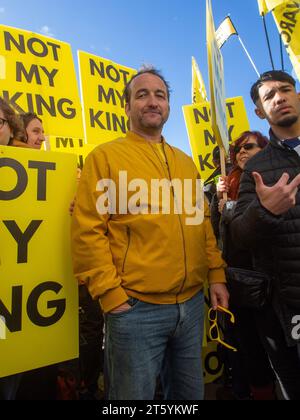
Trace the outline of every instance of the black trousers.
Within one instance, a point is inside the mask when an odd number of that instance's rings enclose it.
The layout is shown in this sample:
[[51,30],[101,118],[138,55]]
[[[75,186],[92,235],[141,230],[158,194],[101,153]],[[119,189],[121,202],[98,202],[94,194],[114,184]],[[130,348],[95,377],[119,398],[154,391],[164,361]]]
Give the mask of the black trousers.
[[226,317],[223,327],[225,341],[231,344],[238,349],[237,354],[222,347],[222,353],[225,367],[228,377],[231,377],[232,387],[236,398],[241,399],[245,399],[250,398],[253,388],[261,389],[272,386],[275,382],[275,376],[269,362],[268,356],[262,343],[260,337],[256,324],[254,310],[246,308],[242,308],[232,305],[230,308],[235,315],[236,324],[231,324]]
[[283,330],[279,319],[275,311],[271,305],[268,305],[256,314],[257,327],[263,343],[271,362],[273,368],[280,383],[285,400],[300,400],[300,344],[290,347],[287,345]]

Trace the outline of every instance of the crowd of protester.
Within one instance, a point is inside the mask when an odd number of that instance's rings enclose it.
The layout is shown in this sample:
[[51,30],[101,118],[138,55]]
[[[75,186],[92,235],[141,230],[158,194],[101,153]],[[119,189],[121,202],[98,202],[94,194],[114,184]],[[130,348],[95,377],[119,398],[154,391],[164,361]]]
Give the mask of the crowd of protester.
[[[258,117],[267,119],[270,125],[270,140],[257,130],[244,132],[231,144],[226,176],[221,176],[218,147],[214,151],[215,171],[206,184],[205,217],[200,229],[182,226],[178,231],[192,243],[185,243],[186,281],[180,288],[171,284],[178,265],[178,245],[170,234],[177,235],[176,218],[169,225],[165,224],[166,216],[154,219],[120,215],[114,219],[98,218],[91,185],[94,178],[115,171],[114,164],[145,171],[140,162],[142,152],[148,161],[158,158],[166,174],[184,177],[184,173],[198,178],[191,159],[162,140],[161,132],[169,114],[169,86],[156,70],[147,69],[136,74],[126,88],[126,110],[130,123],[130,130],[126,138],[97,148],[88,159],[79,184],[78,198],[71,206],[74,271],[79,281],[80,357],[76,360],[0,379],[0,399],[99,399],[99,376],[105,371],[106,397],[110,399],[152,399],[157,391],[158,377],[166,399],[203,399],[200,364],[203,317],[193,318],[198,308],[203,307],[202,281],[197,285],[197,276],[209,278],[212,307],[223,330],[223,342],[218,333],[216,341],[232,344],[222,349],[224,392],[218,395],[220,399],[253,400],[277,400],[275,388],[278,381],[284,400],[300,400],[300,338],[291,337],[293,316],[299,315],[300,287],[300,195],[298,190],[300,166],[300,102],[293,77],[281,71],[265,72],[252,88],[251,93]],[[34,113],[18,114],[0,97],[0,145],[41,150],[45,137],[42,120]],[[262,272],[272,279],[266,304],[258,308],[243,303],[236,297],[233,288],[229,302],[223,275],[226,265],[229,292],[233,284],[230,268],[242,274]],[[234,314],[236,322],[231,324],[226,318],[226,313]],[[151,269],[144,279],[143,266],[151,263]],[[197,342],[187,348],[182,344],[196,338]],[[137,256],[131,251],[129,268],[128,255],[133,242]],[[185,310],[190,316],[187,321],[182,316]],[[94,249],[88,241],[90,235],[95,245]],[[153,349],[159,349],[159,358]],[[179,313],[173,312],[173,308],[180,309]],[[149,282],[146,290],[143,281]],[[139,248],[140,241],[146,249]],[[188,364],[183,360],[187,354]],[[181,358],[175,359],[181,351]],[[151,276],[153,284],[149,286]]]
[[[98,381],[100,375],[103,371],[103,316],[99,303],[92,300],[85,286],[80,286],[79,293],[80,358],[57,365],[49,366],[42,368],[0,379],[0,400],[32,400],[81,399],[91,399],[100,398],[103,393],[99,392]],[[7,102],[0,98],[0,145],[22,148],[41,150],[45,140],[45,136],[42,119],[34,113],[17,114]]]

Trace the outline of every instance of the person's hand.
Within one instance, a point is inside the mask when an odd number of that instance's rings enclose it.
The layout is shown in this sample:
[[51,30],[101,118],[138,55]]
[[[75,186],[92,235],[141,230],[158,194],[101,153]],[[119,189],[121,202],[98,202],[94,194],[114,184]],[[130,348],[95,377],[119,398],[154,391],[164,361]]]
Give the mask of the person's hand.
[[296,205],[296,195],[298,191],[298,187],[300,184],[300,174],[295,177],[290,183],[288,183],[290,176],[286,173],[284,173],[278,182],[274,186],[270,187],[265,185],[262,178],[260,174],[254,171],[253,176],[255,181],[256,187],[256,192],[260,201],[261,205],[274,215],[278,216],[282,215]]
[[225,283],[218,283],[210,285],[210,289],[211,305],[215,311],[218,308],[216,307],[221,306],[225,308],[228,309],[229,303],[229,293],[228,291]]
[[217,195],[219,199],[222,199],[223,197],[223,193],[228,193],[229,191],[228,177],[225,177],[221,176],[217,184]]
[[108,313],[112,314],[119,314],[127,311],[132,308],[131,307],[128,303],[125,303],[121,305]]

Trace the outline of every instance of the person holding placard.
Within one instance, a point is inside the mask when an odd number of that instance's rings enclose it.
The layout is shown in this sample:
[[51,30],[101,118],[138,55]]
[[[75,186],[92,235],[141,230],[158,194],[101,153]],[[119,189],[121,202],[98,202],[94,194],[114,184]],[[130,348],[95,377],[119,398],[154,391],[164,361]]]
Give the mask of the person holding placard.
[[[21,141],[23,137],[23,133],[22,126],[17,115],[11,107],[7,103],[4,99],[0,98],[0,146],[11,146],[14,140]],[[19,375],[13,375],[13,376],[2,378],[0,378],[0,400],[14,400],[16,395],[17,390],[19,385],[21,376]]]

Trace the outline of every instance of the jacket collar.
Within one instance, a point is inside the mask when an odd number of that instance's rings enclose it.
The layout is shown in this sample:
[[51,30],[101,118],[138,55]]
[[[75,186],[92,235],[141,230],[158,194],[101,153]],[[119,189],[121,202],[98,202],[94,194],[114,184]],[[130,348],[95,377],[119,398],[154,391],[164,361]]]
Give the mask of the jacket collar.
[[[277,148],[284,149],[288,149],[290,148],[286,145],[279,139],[277,137],[272,130],[271,128],[270,130],[270,141],[271,145]],[[298,137],[299,138],[300,140],[300,137]]]
[[[152,144],[152,142],[151,142],[145,138],[131,131],[128,131],[126,135],[127,138],[132,141],[137,142],[144,144]],[[162,135],[162,143],[166,144],[166,141],[164,137]]]
[[277,137],[273,131],[274,130],[270,129],[269,133],[270,139],[270,141],[271,145],[277,148],[283,149],[285,148],[281,140],[277,138]]

